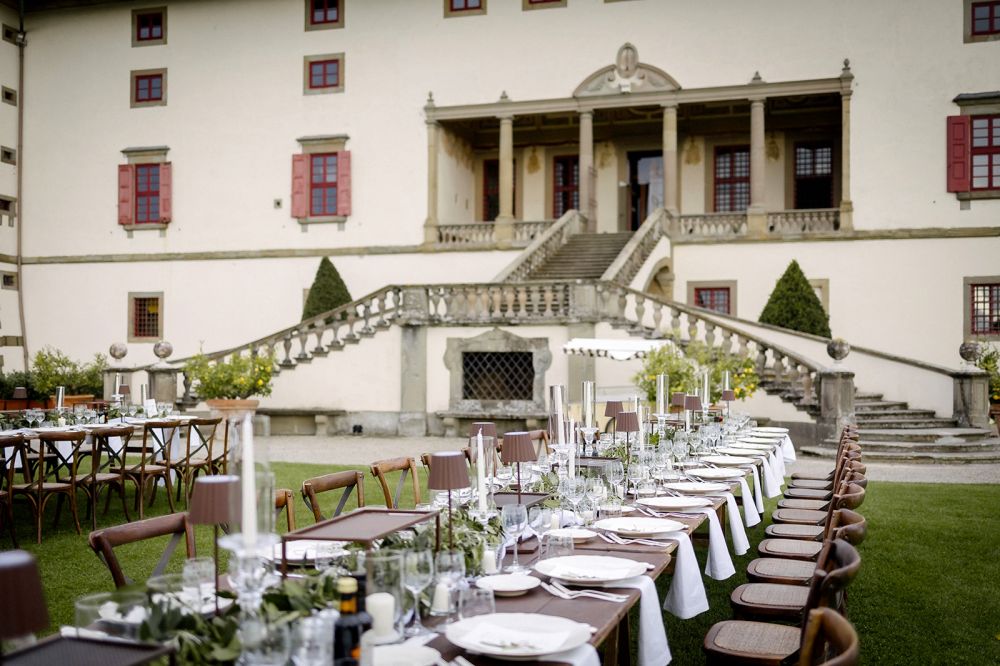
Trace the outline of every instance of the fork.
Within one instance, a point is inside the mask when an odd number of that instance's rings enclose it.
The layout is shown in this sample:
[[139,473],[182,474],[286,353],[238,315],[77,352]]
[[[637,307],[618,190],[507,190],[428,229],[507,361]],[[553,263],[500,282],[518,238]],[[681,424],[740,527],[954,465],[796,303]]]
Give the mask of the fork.
[[642,539],[626,539],[612,533],[608,535],[612,540],[612,542],[621,545],[630,545],[634,544],[662,547],[667,546],[664,542]]
[[580,597],[586,597],[615,602],[623,602],[627,600],[628,596],[594,590],[571,590],[564,585],[553,579],[550,583],[542,583],[542,586],[554,595],[568,600]]

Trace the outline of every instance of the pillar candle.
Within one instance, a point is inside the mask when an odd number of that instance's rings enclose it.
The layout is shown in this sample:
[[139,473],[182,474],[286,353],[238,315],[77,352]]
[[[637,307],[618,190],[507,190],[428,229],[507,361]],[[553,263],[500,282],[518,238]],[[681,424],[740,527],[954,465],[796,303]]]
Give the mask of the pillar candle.
[[657,374],[656,381],[656,414],[659,415],[667,413],[666,403],[669,383],[667,374]]
[[256,478],[253,433],[252,414],[248,413],[244,417],[242,424],[242,463],[241,467],[242,485],[242,514],[241,523],[244,545],[248,549],[256,546],[257,540],[257,521]]
[[730,373],[727,369],[724,374],[724,383],[723,390],[730,390]]
[[645,444],[645,420],[643,412],[643,407],[641,404],[637,404],[637,418],[639,423],[638,442],[639,450],[643,452]]
[[559,529],[561,526],[561,509],[553,509],[550,518],[550,529]]
[[122,381],[122,377],[121,373],[115,373],[114,386],[114,395],[120,395],[120,389]]
[[572,420],[569,424],[571,434],[571,440],[569,448],[568,471],[568,476],[571,478],[575,478],[575,466],[576,448],[574,439],[572,436],[574,430]]
[[395,599],[391,594],[384,592],[380,592],[367,595],[366,600],[366,610],[372,618],[372,628],[377,635],[384,636],[394,633],[394,627]]
[[589,428],[595,426],[594,409],[595,396],[594,381],[583,381],[583,425]]
[[563,403],[563,388],[560,384],[550,387],[550,398],[553,404],[556,418],[557,441],[559,445],[566,445],[564,426],[563,422],[564,418]]
[[489,543],[483,545],[482,560],[482,570],[485,575],[497,574],[497,565],[494,550]]
[[482,429],[477,433],[477,466],[478,509],[480,513],[485,514],[487,510],[487,494],[485,472],[486,457],[485,456]]
[[710,386],[709,371],[706,369],[703,376],[703,389],[702,398],[703,410],[707,411],[708,407],[711,403],[710,394]]
[[439,613],[448,613],[451,607],[450,600],[450,589],[448,585],[445,581],[439,581],[435,587],[432,602],[432,611]]

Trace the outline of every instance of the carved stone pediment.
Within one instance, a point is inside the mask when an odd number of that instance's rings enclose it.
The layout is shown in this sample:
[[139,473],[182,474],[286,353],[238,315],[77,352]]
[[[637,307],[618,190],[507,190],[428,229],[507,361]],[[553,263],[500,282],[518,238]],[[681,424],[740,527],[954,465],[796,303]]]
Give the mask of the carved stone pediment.
[[645,92],[660,92],[681,89],[679,83],[663,70],[639,61],[637,48],[633,45],[627,42],[618,51],[615,63],[599,70],[588,77],[574,91],[573,96],[578,97]]

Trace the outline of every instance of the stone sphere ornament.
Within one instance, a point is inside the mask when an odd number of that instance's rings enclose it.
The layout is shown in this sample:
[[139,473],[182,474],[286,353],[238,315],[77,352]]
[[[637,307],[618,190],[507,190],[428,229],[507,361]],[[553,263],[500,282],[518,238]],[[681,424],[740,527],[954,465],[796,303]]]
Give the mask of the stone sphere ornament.
[[110,356],[116,360],[119,360],[123,358],[127,355],[127,346],[125,343],[117,342],[112,344],[109,348],[109,352]]
[[160,341],[154,344],[153,351],[155,356],[162,360],[170,356],[173,352],[172,344],[166,341]]
[[836,362],[840,362],[850,354],[850,346],[848,342],[841,338],[835,338],[828,343],[827,348],[828,355]]
[[965,361],[970,364],[974,364],[979,357],[981,352],[981,349],[979,343],[972,341],[964,341],[959,348],[959,356]]

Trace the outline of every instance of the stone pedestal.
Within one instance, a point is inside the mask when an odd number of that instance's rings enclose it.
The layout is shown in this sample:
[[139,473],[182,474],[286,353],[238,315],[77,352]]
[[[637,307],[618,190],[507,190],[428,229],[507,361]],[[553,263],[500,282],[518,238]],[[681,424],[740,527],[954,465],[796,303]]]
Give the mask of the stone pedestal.
[[817,373],[820,414],[817,420],[817,444],[821,444],[825,441],[830,440],[837,441],[844,419],[853,418],[855,413],[854,402],[855,390],[854,381],[854,373],[847,370],[831,368],[824,368]]
[[959,427],[978,428],[989,428],[989,377],[987,373],[977,370],[964,370],[952,373],[954,383],[953,416],[956,420]]
[[133,367],[109,367],[104,369],[103,374],[103,399],[110,402],[114,393],[115,378],[116,374],[121,374],[122,378],[122,383],[131,387],[132,381],[132,376],[135,371]]
[[178,369],[170,366],[154,366],[147,369],[147,373],[149,384],[150,397],[154,399],[159,403],[165,403],[173,406],[176,402],[178,397],[177,386]]

